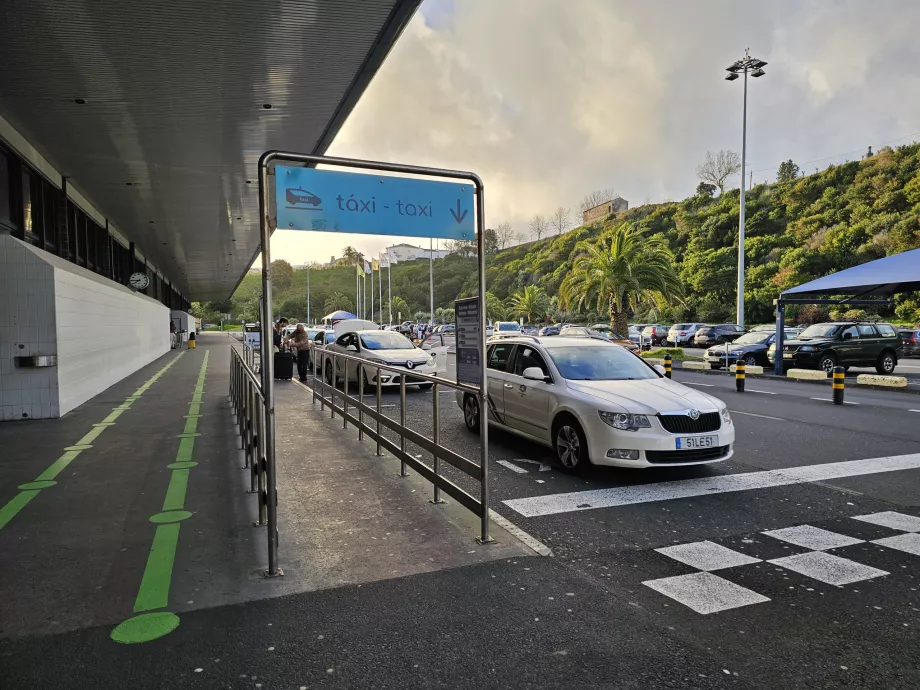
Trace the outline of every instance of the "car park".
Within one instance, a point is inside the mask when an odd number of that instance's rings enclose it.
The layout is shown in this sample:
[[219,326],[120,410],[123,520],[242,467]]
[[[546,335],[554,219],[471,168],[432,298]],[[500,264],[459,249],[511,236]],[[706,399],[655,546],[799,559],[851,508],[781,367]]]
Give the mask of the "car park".
[[641,333],[644,345],[649,346],[660,346],[664,345],[668,334],[668,327],[658,324],[650,324],[645,326]]
[[721,344],[734,341],[746,332],[745,327],[735,324],[718,324],[702,326],[696,331],[693,342],[696,347],[708,348],[714,345]]
[[[814,368],[823,370],[830,374],[837,365],[846,368],[853,366],[874,366],[879,374],[892,374],[897,366],[899,349],[902,345],[900,336],[891,324],[863,322],[828,322],[809,326],[797,338],[784,342],[782,356],[784,368]],[[776,352],[774,343],[767,352],[770,363],[775,363]]]
[[677,347],[693,345],[693,339],[698,329],[707,324],[697,323],[680,323],[672,326],[667,333],[666,338],[666,343]]
[[913,329],[903,329],[899,330],[899,335],[901,339],[901,356],[905,357],[920,356],[920,327]]
[[[769,348],[775,341],[775,332],[755,331],[743,335],[734,341],[723,345],[710,347],[704,354],[704,361],[709,362],[711,369],[718,369],[731,366],[740,360],[749,366],[754,365],[769,366],[768,352]],[[784,336],[787,340],[794,337],[792,332],[787,331]]]
[[562,329],[559,336],[568,337],[591,337],[600,339],[617,344],[633,352],[638,352],[639,347],[630,340],[623,337],[608,328],[607,332],[603,332],[590,327],[570,326]]
[[[326,353],[341,353],[360,357],[370,365],[379,364],[400,368],[405,374],[381,369],[380,380],[381,386],[399,386],[404,378],[407,386],[415,386],[421,389],[430,389],[433,383],[412,376],[411,373],[436,375],[437,369],[435,358],[415,345],[401,334],[381,330],[372,322],[356,319],[339,322],[334,328],[336,341],[326,346]],[[324,356],[323,371],[326,383],[333,385],[346,378],[345,373],[347,360]],[[365,385],[376,386],[378,373],[372,365],[364,368]],[[347,376],[348,382],[358,381],[357,365],[349,362]]]
[[[487,423],[553,448],[564,470],[577,471],[594,464],[638,468],[642,467],[688,465],[721,461],[731,457],[735,438],[734,426],[724,402],[665,377],[662,368],[655,368],[618,345],[593,338],[545,338],[520,336],[491,342],[487,348],[489,413]],[[467,429],[478,434],[481,418],[477,396],[458,390],[455,398],[462,411]]]

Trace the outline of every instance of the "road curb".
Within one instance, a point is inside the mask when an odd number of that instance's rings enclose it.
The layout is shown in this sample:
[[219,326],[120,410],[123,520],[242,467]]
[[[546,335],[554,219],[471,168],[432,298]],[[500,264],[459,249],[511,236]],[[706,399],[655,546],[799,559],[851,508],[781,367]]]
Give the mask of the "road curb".
[[[798,384],[806,384],[824,386],[830,388],[831,379],[821,380],[813,380],[791,379],[785,376],[778,376],[774,374],[766,372],[758,377],[761,380],[778,380]],[[864,384],[859,384],[859,390],[873,390],[920,395],[920,386],[913,388],[908,387],[902,388],[895,388],[888,386],[884,386]],[[733,378],[723,370],[710,370],[688,369],[681,366],[678,370],[682,371],[705,375],[719,375],[729,378]],[[679,367],[673,367],[677,370]]]

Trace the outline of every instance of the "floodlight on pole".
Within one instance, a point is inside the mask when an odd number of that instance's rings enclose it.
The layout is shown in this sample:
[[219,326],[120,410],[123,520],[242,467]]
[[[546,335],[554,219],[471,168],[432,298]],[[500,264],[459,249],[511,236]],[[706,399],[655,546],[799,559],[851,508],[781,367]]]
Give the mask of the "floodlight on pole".
[[739,326],[744,324],[745,236],[745,179],[746,151],[747,78],[749,71],[752,77],[762,77],[765,73],[762,68],[766,66],[767,62],[750,56],[747,48],[744,57],[725,69],[730,73],[724,78],[728,81],[734,81],[743,73],[744,79],[743,113],[742,126],[742,146],[740,192],[739,231],[737,293],[736,322]]

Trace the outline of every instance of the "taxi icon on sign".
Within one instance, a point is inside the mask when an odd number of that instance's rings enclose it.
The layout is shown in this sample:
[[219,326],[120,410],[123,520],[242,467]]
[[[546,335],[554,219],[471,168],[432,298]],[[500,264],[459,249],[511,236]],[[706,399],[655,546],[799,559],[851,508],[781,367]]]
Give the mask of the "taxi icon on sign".
[[290,188],[286,190],[286,199],[289,204],[308,204],[316,207],[321,203],[321,199],[317,196],[304,189],[300,188],[292,189]]

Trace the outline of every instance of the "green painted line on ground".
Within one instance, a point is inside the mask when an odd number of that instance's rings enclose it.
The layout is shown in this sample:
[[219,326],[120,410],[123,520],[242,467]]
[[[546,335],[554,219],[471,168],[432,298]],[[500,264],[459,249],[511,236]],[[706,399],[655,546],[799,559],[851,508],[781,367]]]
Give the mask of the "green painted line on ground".
[[183,433],[189,434],[197,432],[198,417],[196,416],[194,417],[188,417],[186,421]]
[[[52,480],[75,459],[79,456],[81,451],[93,448],[92,442],[108,428],[130,405],[123,404],[115,409],[99,424],[93,425],[92,429],[76,444],[64,448],[65,453],[47,468],[36,478],[35,482],[44,482]],[[5,505],[0,510],[0,531],[39,493],[39,490],[27,489],[20,489],[20,493],[15,496]],[[185,352],[183,351],[157,372],[147,385],[162,375],[178,361]],[[130,396],[125,400],[136,400],[136,397]],[[21,486],[29,486],[28,483]]]
[[22,484],[17,487],[20,491],[27,491],[44,489],[57,484],[57,481],[47,480],[40,480]]
[[167,607],[172,574],[181,523],[172,523],[157,526],[138,594],[133,611],[137,613]]
[[190,415],[201,416],[200,411],[201,403],[193,403],[189,405]]
[[180,510],[184,507],[189,477],[190,469],[177,469],[172,471],[165,499],[163,505],[163,511]]
[[[195,435],[189,434],[180,440],[175,462],[169,466],[172,470],[163,506],[163,511],[150,517],[151,522],[158,523],[145,569],[134,605],[134,612],[140,614],[124,621],[112,630],[111,639],[116,642],[129,644],[147,642],[162,637],[178,627],[180,618],[171,612],[147,613],[168,606],[171,581],[182,521],[192,516],[191,512],[184,510],[190,471],[197,463],[191,461],[194,451]],[[199,374],[199,380],[203,382],[206,374],[210,351],[206,350]],[[197,418],[186,420],[186,428],[197,428]],[[190,408],[199,406],[192,402]]]
[[37,477],[35,481],[43,481],[52,480],[56,478],[60,472],[64,470],[71,462],[79,456],[82,451],[78,450],[67,451],[50,466]]
[[40,493],[40,490],[32,490],[28,491],[22,491],[15,496],[5,505],[0,510],[0,529],[4,528],[34,497]]

